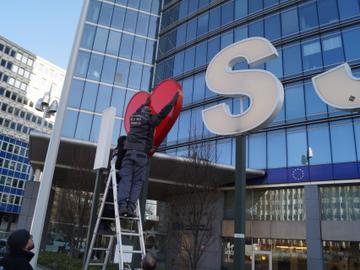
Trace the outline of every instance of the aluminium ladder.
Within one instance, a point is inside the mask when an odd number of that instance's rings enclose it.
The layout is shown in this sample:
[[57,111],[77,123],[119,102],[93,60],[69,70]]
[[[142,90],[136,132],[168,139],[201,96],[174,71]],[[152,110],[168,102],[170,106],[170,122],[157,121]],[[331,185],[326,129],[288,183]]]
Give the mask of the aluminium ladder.
[[[117,197],[117,187],[115,163],[116,161],[116,156],[111,159],[111,169],[107,180],[106,185],[94,230],[88,252],[85,265],[85,270],[88,270],[90,266],[94,266],[103,267],[100,269],[105,270],[110,260],[110,255],[114,245],[114,240],[115,236],[119,254],[119,270],[126,270],[124,263],[124,254],[138,254],[145,255],[145,248],[141,217],[139,201],[137,201],[136,208],[136,217],[127,217],[119,216],[119,211]],[[111,235],[103,234],[99,234],[99,228],[101,220],[115,221],[115,233]],[[139,242],[140,250],[124,250],[123,243],[122,237],[124,236],[138,238]],[[121,228],[121,220],[125,221],[137,223],[137,231],[131,230],[125,230]],[[113,205],[115,218],[104,217],[103,214],[106,203],[107,204]],[[109,239],[107,247],[94,247],[98,243],[97,238],[100,236]],[[107,202],[106,200],[111,184],[113,192],[113,202]],[[93,260],[97,253],[106,252],[102,259]]]

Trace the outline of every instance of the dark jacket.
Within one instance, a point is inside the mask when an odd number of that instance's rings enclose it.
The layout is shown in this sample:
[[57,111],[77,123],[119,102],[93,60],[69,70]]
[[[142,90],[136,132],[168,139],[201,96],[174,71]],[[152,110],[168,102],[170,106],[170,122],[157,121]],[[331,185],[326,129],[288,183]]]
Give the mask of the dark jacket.
[[125,145],[125,149],[130,150],[135,150],[144,152],[149,153],[153,145],[154,130],[168,114],[172,109],[177,100],[178,95],[177,95],[157,114],[152,114],[143,109],[148,106],[148,101],[146,102],[136,110],[130,118],[130,128]]
[[32,265],[31,267],[30,262],[34,255],[33,253],[28,251],[22,250],[23,251],[11,252],[2,259],[0,261],[0,266],[1,266],[6,270],[33,270]]

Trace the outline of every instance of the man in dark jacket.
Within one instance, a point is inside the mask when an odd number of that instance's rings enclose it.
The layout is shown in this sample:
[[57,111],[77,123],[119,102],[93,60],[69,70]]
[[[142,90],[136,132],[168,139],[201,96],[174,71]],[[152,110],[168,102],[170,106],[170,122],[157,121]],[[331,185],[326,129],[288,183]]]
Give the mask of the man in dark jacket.
[[119,175],[121,179],[118,185],[118,192],[119,214],[126,216],[134,216],[134,212],[136,207],[136,201],[138,200],[147,170],[148,162],[148,154],[153,147],[153,140],[155,127],[159,125],[164,118],[170,113],[178,98],[178,92],[171,101],[157,114],[151,114],[150,102],[150,98],[137,110],[133,114],[130,118],[130,129],[125,144],[126,153],[122,163]]
[[7,243],[9,251],[7,255],[0,261],[0,265],[6,270],[33,270],[32,265],[31,267],[30,262],[34,255],[30,250],[34,249],[34,244],[32,240],[32,236],[30,234],[27,230],[17,230],[12,233],[8,238]]

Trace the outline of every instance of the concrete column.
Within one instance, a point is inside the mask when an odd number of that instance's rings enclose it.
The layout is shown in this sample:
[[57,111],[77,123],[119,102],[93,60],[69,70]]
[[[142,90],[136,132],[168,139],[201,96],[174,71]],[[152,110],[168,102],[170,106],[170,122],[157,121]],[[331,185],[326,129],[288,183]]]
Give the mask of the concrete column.
[[316,185],[310,185],[304,187],[304,203],[306,214],[306,232],[307,254],[307,270],[324,270],[323,261],[322,245],[321,236],[321,215],[319,187]]

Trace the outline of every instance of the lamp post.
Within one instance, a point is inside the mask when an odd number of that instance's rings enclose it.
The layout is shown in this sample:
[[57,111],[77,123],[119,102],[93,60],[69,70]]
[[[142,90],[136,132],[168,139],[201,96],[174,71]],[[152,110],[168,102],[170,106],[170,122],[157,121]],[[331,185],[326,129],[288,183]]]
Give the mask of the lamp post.
[[44,94],[42,98],[38,99],[35,105],[35,109],[38,111],[44,112],[43,113],[43,117],[41,127],[44,127],[46,118],[49,118],[57,112],[58,106],[58,101],[56,100],[51,101],[51,95],[55,84],[53,83],[51,83],[50,90]]

